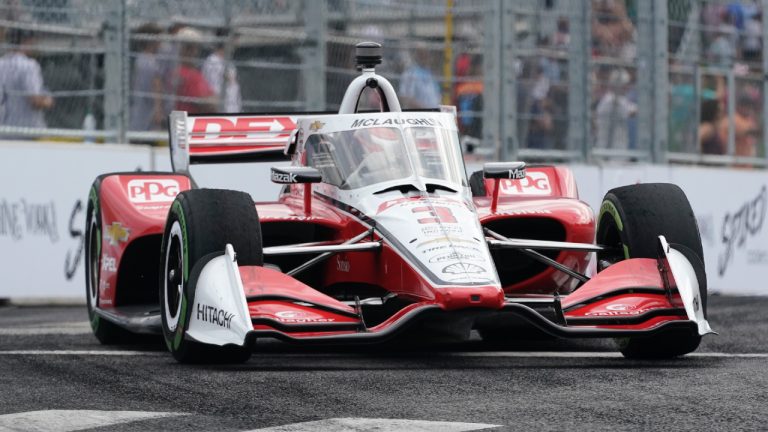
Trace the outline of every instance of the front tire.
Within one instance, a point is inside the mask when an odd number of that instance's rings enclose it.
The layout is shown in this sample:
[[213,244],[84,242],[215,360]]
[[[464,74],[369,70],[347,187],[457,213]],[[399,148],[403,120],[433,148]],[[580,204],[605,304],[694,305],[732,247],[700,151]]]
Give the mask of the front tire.
[[85,247],[85,286],[88,317],[94,336],[104,345],[128,343],[137,341],[138,337],[103,318],[96,311],[99,304],[99,294],[101,263],[102,231],[102,222],[100,204],[100,180],[97,179],[90,190],[86,216]]
[[213,258],[222,254],[227,244],[233,244],[239,265],[263,265],[263,261],[260,226],[257,213],[251,197],[246,193],[227,190],[197,189],[180,193],[172,204],[166,224],[161,250],[160,300],[163,334],[167,347],[177,361],[185,363],[239,363],[247,361],[251,354],[249,347],[208,345],[188,340],[186,334],[188,327],[197,279],[205,264]]
[[[653,183],[627,186],[612,189],[606,195],[599,211],[596,238],[596,243],[612,247],[613,252],[597,252],[598,266],[602,268],[619,261],[632,258],[658,258],[658,236],[663,235],[672,246],[680,245],[696,271],[705,317],[707,290],[703,259],[703,250],[696,219],[689,202],[683,191],[675,184]],[[701,341],[701,336],[695,332],[671,332],[649,337],[618,338],[617,342],[620,352],[627,358],[671,358],[694,352]]]

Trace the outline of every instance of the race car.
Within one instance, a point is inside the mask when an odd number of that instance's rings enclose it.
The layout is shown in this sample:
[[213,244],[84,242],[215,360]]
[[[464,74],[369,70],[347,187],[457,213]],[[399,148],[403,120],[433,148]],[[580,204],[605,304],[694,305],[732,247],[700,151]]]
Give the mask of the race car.
[[[381,61],[381,46],[370,42],[357,45],[357,64],[362,73],[350,83],[337,113],[193,115],[175,110],[169,120],[172,172],[130,172],[99,175],[90,191],[87,213],[86,280],[87,307],[94,335],[104,344],[120,343],[141,334],[162,334],[168,349],[179,362],[244,362],[251,356],[256,339],[273,338],[296,344],[339,344],[378,343],[401,337],[467,339],[474,329],[485,340],[504,341],[541,336],[563,338],[614,338],[620,351],[628,358],[669,358],[695,351],[703,335],[713,332],[706,319],[707,293],[702,246],[695,217],[682,189],[670,184],[638,184],[610,190],[596,213],[579,198],[575,180],[568,168],[512,162],[488,163],[468,178],[457,134],[455,110],[404,111],[391,84],[374,70]],[[286,159],[292,163],[271,168],[271,181],[283,186],[275,202],[256,202],[245,192],[199,188],[189,173],[190,164],[270,161]],[[362,93],[370,92],[380,101],[378,112],[359,112]]]

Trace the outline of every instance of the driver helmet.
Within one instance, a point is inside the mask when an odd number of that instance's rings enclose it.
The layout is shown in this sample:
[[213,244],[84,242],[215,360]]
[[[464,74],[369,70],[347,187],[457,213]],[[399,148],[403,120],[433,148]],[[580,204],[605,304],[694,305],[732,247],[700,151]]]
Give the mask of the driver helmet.
[[395,148],[400,145],[400,136],[397,130],[393,128],[381,127],[360,129],[356,135],[363,146],[367,153],[378,152],[382,151],[386,152]]
[[398,164],[397,158],[401,153],[401,146],[402,146],[400,134],[396,128],[380,127],[359,129],[355,134],[355,136],[364,151],[363,164],[364,162],[369,171],[375,171],[391,169],[393,164]]

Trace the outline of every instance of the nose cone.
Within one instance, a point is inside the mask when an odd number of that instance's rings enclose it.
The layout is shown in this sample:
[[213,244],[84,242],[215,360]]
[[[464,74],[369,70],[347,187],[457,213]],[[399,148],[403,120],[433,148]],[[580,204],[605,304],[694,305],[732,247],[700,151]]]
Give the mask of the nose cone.
[[[426,195],[392,200],[381,205],[376,216],[377,226],[401,253],[406,256],[411,264],[432,283],[438,293],[447,288],[458,287],[480,296],[480,304],[491,294],[495,299],[501,291],[497,273],[476,214],[467,204],[457,197],[434,197]],[[491,291],[485,291],[480,287],[490,287]],[[457,292],[454,296],[465,297]],[[472,299],[467,295],[467,302]]]

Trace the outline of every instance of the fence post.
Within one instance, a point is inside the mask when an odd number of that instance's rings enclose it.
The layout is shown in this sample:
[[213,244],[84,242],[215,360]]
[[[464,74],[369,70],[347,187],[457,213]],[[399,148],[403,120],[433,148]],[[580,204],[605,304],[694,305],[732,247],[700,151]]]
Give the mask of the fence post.
[[304,0],[303,11],[303,21],[307,38],[305,46],[300,49],[303,65],[302,78],[305,100],[305,106],[308,111],[324,111],[326,106],[326,76],[325,72],[326,64],[327,6],[325,0]]
[[126,134],[129,105],[128,83],[130,78],[129,70],[130,66],[128,32],[125,0],[111,0],[107,11],[104,28],[105,57],[104,62],[105,81],[104,86],[104,130],[109,131],[114,131],[118,143],[127,143]]
[[483,132],[482,147],[492,146],[494,150],[494,159],[502,159],[502,153],[500,143],[500,136],[501,112],[500,65],[502,55],[501,48],[501,11],[502,0],[492,0],[487,3],[489,7],[485,15],[485,35],[483,49],[483,120],[482,124]]
[[574,13],[569,21],[569,31],[570,37],[568,61],[568,85],[570,92],[568,99],[568,110],[569,122],[568,126],[569,146],[574,149],[580,149],[582,153],[582,161],[587,162],[591,161],[592,147],[590,136],[591,104],[590,87],[591,31],[591,0],[580,0],[574,8]]
[[500,84],[501,90],[497,96],[501,98],[500,103],[501,114],[500,119],[501,141],[501,160],[517,160],[519,152],[517,100],[517,70],[516,65],[517,55],[516,50],[517,44],[515,2],[509,1],[502,1],[501,20],[501,29],[500,34],[501,38],[500,77]]
[[[653,130],[652,162],[662,164],[667,162],[668,140],[668,111],[669,99],[668,94],[669,76],[668,53],[668,5],[666,0],[653,0],[652,5],[652,23],[651,27],[653,44],[653,53],[650,64],[651,69],[647,75],[652,76],[651,88],[653,97],[652,127],[648,130]],[[639,2],[640,6],[650,2]]]

